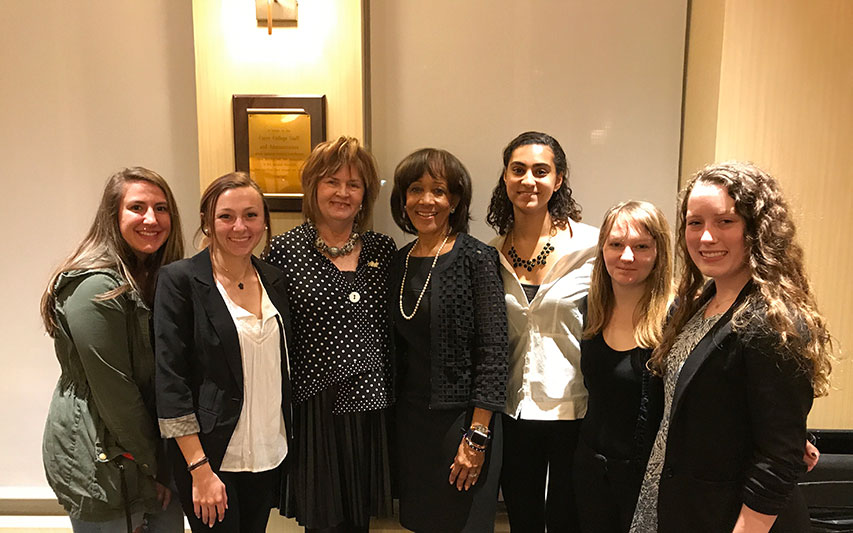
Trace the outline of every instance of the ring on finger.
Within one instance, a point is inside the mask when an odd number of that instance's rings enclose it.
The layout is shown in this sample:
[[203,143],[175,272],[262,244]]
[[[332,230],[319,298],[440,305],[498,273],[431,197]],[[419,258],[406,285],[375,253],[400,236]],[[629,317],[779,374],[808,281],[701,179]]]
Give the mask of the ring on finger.
[[479,473],[475,472],[469,472],[467,477],[474,478],[478,477]]

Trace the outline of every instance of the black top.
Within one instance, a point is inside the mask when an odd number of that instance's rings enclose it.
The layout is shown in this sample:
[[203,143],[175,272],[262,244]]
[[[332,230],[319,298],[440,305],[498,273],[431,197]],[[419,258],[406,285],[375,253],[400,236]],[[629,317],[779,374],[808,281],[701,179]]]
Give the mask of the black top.
[[538,292],[540,285],[526,284],[522,283],[521,285],[527,299],[528,303],[532,302]]
[[[644,466],[657,429],[662,411],[662,391],[659,378],[654,378],[658,385],[650,387],[650,376],[645,364],[651,354],[651,350],[637,347],[626,351],[617,351],[608,346],[600,332],[592,338],[581,340],[581,369],[586,387],[589,393],[587,412],[584,418],[581,433],[583,439],[593,450],[609,459],[622,460],[636,460]],[[644,400],[644,379],[646,383],[645,399],[647,407],[641,417],[641,404]],[[650,399],[650,393],[656,397]]]
[[[506,311],[502,282],[498,268],[498,254],[495,249],[464,233],[460,233],[443,263],[433,269],[429,302],[430,374],[430,408],[445,408],[475,406],[495,411],[503,409],[505,401],[508,351]],[[393,265],[393,293],[398,299],[406,255],[414,243],[410,243],[398,252]],[[407,359],[402,341],[396,352],[400,375],[405,375]],[[394,304],[399,314],[399,301]]]
[[[422,403],[428,403],[430,396],[430,340],[429,336],[431,287],[427,287],[416,313],[411,320],[403,319],[399,309],[399,305],[395,307],[394,320],[400,342],[401,353],[405,353],[406,359],[403,367],[407,370],[397,377],[400,381],[399,392],[400,396]],[[432,266],[433,257],[410,257],[408,271],[404,286],[403,309],[407,315],[411,315]],[[443,267],[447,261],[449,253],[439,257],[436,267]]]
[[335,413],[367,411],[387,407],[392,401],[390,358],[390,324],[388,318],[389,286],[389,268],[395,249],[394,241],[388,236],[370,231],[361,234],[362,245],[353,279],[341,271],[315,247],[316,229],[312,224],[305,223],[273,239],[266,260],[284,271],[292,315],[294,335],[291,357],[291,369],[295,403],[301,403],[335,383],[339,387],[334,409]]

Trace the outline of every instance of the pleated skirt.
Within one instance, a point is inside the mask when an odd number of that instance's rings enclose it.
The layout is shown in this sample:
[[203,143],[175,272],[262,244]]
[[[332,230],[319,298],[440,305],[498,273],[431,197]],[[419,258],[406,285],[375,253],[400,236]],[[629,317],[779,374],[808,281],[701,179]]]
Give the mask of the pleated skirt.
[[345,523],[359,527],[368,527],[371,516],[390,516],[392,512],[391,486],[386,422],[384,410],[341,414],[332,414],[337,388],[331,387],[294,408],[295,438],[294,449],[289,452],[288,471],[284,478],[281,514],[296,519],[302,526],[312,529],[331,528]]

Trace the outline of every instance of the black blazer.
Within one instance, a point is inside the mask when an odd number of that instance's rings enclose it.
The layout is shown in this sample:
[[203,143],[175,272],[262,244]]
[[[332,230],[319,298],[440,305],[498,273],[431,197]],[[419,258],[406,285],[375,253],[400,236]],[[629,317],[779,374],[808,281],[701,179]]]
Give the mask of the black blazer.
[[[169,264],[160,269],[155,296],[153,319],[156,366],[156,402],[161,429],[179,423],[193,425],[196,418],[199,438],[212,467],[218,471],[242,409],[244,383],[240,348],[236,327],[214,281],[209,252],[207,248],[193,257]],[[281,337],[282,406],[289,446],[292,438],[292,410],[286,339],[291,339],[289,307],[282,272],[254,257],[252,261],[271,300],[280,314],[284,333]]]
[[[764,318],[764,307],[752,283],[747,283],[736,301],[696,346],[682,367],[674,392],[664,466],[659,486],[658,519],[660,532],[730,532],[743,504],[760,513],[780,516],[771,531],[808,531],[808,512],[795,484],[807,469],[802,459],[806,435],[806,420],[813,401],[813,391],[809,377],[799,366],[791,354],[780,348],[778,335],[769,328]],[[749,302],[746,317],[749,323],[734,330],[732,322],[733,311],[745,300]],[[704,303],[714,294],[713,283],[701,297]]]

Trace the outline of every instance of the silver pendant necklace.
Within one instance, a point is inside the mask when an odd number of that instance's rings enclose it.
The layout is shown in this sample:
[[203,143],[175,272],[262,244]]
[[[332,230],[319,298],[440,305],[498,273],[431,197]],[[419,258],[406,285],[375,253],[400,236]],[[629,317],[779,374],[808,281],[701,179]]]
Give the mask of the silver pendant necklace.
[[400,312],[404,319],[411,320],[416,314],[422,299],[429,284],[432,272],[437,262],[439,256],[449,238],[449,233],[445,238],[437,252],[430,268],[427,278],[421,291],[411,314],[407,315],[403,308],[403,298],[405,282],[407,275],[409,259],[417,243],[417,240],[407,254],[405,263],[404,274],[400,288],[399,304]]

